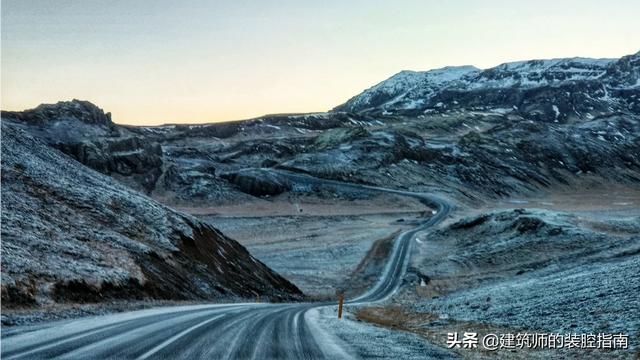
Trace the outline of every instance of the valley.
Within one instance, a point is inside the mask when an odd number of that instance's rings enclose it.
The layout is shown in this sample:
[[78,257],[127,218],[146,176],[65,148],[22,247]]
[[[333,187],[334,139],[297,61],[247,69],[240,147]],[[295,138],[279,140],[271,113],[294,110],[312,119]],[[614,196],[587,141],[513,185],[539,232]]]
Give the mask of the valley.
[[[629,348],[615,352],[563,349],[565,358],[632,358],[638,352],[640,271],[640,52],[617,59],[553,59],[508,63],[484,70],[469,66],[422,71],[403,71],[324,113],[272,115],[237,122],[136,127],[112,122],[111,115],[90,102],[75,100],[43,105],[20,112],[2,112],[2,247],[3,357],[57,356],[80,357],[94,352],[141,359],[182,350],[184,357],[250,357],[256,354],[294,358],[425,358],[522,358],[509,349],[493,353],[446,346],[448,331],[588,333],[628,334]],[[54,307],[90,307],[127,302],[100,316],[58,321],[27,314]],[[347,294],[345,320],[335,320],[337,293]],[[235,344],[227,348],[210,344],[210,334]],[[526,351],[526,358],[549,358],[549,351]],[[134,308],[147,301],[151,309]],[[83,315],[77,311],[61,318]]]

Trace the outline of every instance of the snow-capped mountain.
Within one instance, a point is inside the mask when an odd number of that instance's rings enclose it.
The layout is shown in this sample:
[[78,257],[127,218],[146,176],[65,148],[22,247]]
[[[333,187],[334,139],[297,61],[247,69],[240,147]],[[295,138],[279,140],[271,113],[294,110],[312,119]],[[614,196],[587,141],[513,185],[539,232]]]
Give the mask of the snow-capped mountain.
[[615,60],[608,59],[571,58],[567,59],[535,60],[514,62],[502,64],[496,67],[482,71],[476,76],[466,79],[465,85],[470,89],[485,88],[502,88],[518,86],[523,87],[533,87],[558,84],[567,81],[591,80],[596,79],[605,74],[606,70]]
[[[637,94],[640,90],[639,76],[640,70],[640,52],[620,59],[604,59],[574,58],[510,62],[488,69],[483,70],[470,66],[449,67],[421,72],[403,71],[361,93],[333,110],[340,111],[384,115],[417,115],[427,112],[440,112],[455,109],[483,106],[510,108],[528,107],[532,102],[543,103],[559,98],[556,104],[546,104],[554,120],[563,106],[568,110],[580,115],[591,110],[596,112],[602,109],[638,109]],[[530,109],[532,111],[545,113],[544,109]],[[544,89],[548,90],[546,94],[539,93]]]
[[424,104],[425,100],[432,96],[442,89],[454,85],[464,78],[479,74],[481,70],[472,66],[459,66],[457,67],[447,67],[423,72],[407,71],[403,71],[380,83],[348,101],[344,106],[350,111],[364,111],[378,107],[385,109],[388,107],[399,109],[411,109],[419,107]]

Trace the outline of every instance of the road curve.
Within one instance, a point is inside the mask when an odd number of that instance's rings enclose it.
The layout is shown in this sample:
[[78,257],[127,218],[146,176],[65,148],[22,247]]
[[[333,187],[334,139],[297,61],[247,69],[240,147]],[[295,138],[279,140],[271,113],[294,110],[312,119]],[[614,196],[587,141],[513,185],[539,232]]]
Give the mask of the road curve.
[[[333,359],[350,357],[349,352],[334,344],[327,344],[331,339],[307,317],[308,310],[337,304],[325,302],[321,303],[298,303],[264,304],[248,303],[183,306],[159,308],[52,323],[30,328],[15,328],[3,332],[1,346],[1,359],[48,359],[52,358],[69,359]],[[320,179],[281,171],[293,182],[315,183],[319,185],[392,193],[417,198],[435,210],[433,216],[415,228],[398,235],[388,262],[377,283],[365,293],[346,302],[349,304],[367,304],[383,301],[393,295],[401,284],[406,268],[413,239],[416,233],[441,222],[451,211],[451,206],[445,201],[435,196]]]

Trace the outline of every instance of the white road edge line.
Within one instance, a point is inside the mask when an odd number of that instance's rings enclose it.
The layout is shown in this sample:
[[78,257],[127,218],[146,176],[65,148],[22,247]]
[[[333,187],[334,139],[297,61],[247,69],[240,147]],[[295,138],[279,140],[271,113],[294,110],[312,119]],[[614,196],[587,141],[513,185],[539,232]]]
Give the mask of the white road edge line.
[[194,330],[208,323],[220,318],[225,315],[219,315],[201,322],[173,336],[147,352],[137,358],[137,360],[141,360],[146,359],[153,355],[164,348],[185,335]]

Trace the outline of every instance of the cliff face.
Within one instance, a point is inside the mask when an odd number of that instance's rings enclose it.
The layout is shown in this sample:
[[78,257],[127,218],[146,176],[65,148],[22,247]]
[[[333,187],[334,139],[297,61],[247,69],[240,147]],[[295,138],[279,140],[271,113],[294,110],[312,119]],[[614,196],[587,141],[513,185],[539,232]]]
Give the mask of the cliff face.
[[124,127],[114,124],[111,120],[111,115],[88,101],[73,100],[59,102],[55,104],[44,104],[32,109],[19,112],[2,112],[2,118],[13,123],[91,168],[120,179],[132,187],[147,193],[152,190],[162,171],[162,151],[160,146],[129,131]]
[[245,248],[205,223],[162,205],[109,177],[92,170],[23,131],[14,123],[2,121],[2,307],[35,306],[58,302],[90,302],[114,299],[206,299],[261,296],[280,301],[301,298],[300,290],[250,255]]

